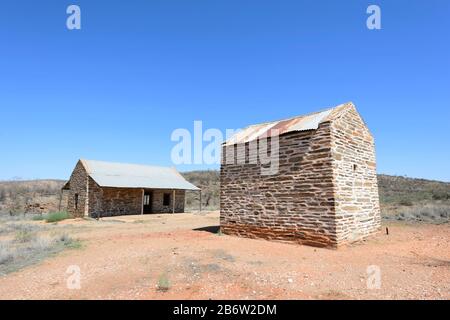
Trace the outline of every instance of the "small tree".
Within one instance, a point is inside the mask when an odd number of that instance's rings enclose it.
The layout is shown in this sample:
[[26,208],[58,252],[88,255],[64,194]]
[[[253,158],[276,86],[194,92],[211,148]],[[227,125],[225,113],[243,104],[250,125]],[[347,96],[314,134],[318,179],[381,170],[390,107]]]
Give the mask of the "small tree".
[[22,211],[24,206],[23,205],[22,200],[20,196],[16,194],[10,194],[11,202],[9,207],[10,215],[16,215]]

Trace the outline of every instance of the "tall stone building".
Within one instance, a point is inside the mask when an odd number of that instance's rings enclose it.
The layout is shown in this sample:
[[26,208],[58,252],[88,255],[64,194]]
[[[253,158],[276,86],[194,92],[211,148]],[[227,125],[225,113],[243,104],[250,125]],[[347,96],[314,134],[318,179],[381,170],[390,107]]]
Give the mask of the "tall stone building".
[[62,189],[68,192],[68,199],[67,210],[72,217],[82,217],[86,216],[97,217],[159,213],[179,213],[184,212],[186,190],[200,191],[200,189],[188,182],[173,168],[116,163],[87,160],[79,160],[69,180]]
[[[364,238],[380,230],[380,215],[374,144],[374,139],[352,102],[325,111],[289,119],[251,126],[240,132],[224,143],[222,153],[220,205],[221,205],[220,221],[222,233],[254,238],[261,238],[296,242],[302,244],[325,247],[335,247]],[[268,173],[262,170],[272,165],[276,170]],[[261,161],[263,154],[268,155],[271,163]]]

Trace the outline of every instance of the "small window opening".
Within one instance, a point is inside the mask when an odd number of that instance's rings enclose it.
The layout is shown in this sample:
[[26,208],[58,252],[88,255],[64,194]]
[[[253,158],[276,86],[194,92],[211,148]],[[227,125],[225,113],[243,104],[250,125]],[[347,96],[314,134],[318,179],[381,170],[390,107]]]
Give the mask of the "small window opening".
[[355,164],[353,164],[353,171],[356,172],[357,170],[357,165]]
[[79,198],[79,194],[75,194],[74,199],[75,206],[75,210],[78,210],[78,204]]
[[164,193],[163,200],[163,205],[165,206],[169,206],[170,204],[170,193]]
[[150,195],[146,194],[145,196],[144,194],[144,205],[150,205]]

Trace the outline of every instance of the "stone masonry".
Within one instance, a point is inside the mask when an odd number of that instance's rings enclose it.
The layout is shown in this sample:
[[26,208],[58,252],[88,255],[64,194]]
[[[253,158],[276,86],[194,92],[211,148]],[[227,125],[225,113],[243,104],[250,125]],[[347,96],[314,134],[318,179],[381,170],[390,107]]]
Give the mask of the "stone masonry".
[[[172,213],[173,209],[173,202],[172,190],[153,190],[152,203],[152,209],[154,212],[165,213]],[[185,190],[177,190],[175,196],[175,213],[180,213],[184,212],[185,198]],[[170,201],[169,205],[165,206],[164,207],[163,200],[164,193],[169,194],[170,196]]]
[[[67,210],[72,217],[101,217],[125,215],[134,215],[141,214],[143,209],[143,201],[144,189],[136,188],[120,188],[100,187],[88,174],[82,162],[79,160],[72,174],[68,183]],[[173,190],[157,189],[144,190],[152,192],[152,213],[172,213],[173,209]],[[180,213],[184,212],[185,200],[185,190],[175,190],[175,213]],[[170,194],[170,203],[167,207],[163,205],[163,199],[164,193]]]
[[[227,154],[237,154],[237,145],[224,146],[222,154],[220,203],[221,207],[220,221],[222,233],[246,237],[295,242],[301,244],[323,247],[335,247],[367,237],[380,230],[380,217],[374,146],[373,138],[353,105],[349,103],[334,109],[325,121],[321,122],[316,130],[292,131],[279,136],[279,148],[270,152],[279,152],[279,171],[273,175],[261,175],[261,163],[251,164],[247,155],[245,164],[229,164],[226,160]],[[245,143],[246,156],[249,151],[249,142]]]
[[[70,189],[68,193],[68,201],[67,206],[69,214],[74,217],[83,217],[87,215],[88,205],[88,175],[81,161],[79,161],[76,166],[70,178]],[[78,200],[76,204],[76,199]]]

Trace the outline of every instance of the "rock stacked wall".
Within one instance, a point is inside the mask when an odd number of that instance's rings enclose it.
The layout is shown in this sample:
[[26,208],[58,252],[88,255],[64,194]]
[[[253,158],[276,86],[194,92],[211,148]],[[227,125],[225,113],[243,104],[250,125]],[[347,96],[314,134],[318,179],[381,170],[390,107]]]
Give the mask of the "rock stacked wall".
[[[261,162],[252,164],[249,157],[237,152],[242,146],[228,146],[223,148],[222,153],[220,205],[221,209],[220,221],[222,232],[226,234],[273,240],[290,241],[308,245],[324,247],[336,247],[344,243],[361,239],[379,230],[380,220],[373,139],[355,109],[351,108],[335,120],[321,123],[317,130],[290,132],[279,136],[279,171],[273,175],[261,175]],[[226,155],[241,159],[245,156],[245,164],[237,162],[229,163]],[[244,145],[247,156],[250,148],[248,143]]]
[[[156,213],[173,213],[173,190],[153,190],[152,205],[152,211]],[[180,213],[184,212],[185,200],[185,190],[176,190],[175,195],[175,213]],[[163,202],[164,194],[170,194],[170,204],[165,206]]]
[[[70,189],[68,193],[68,197],[67,208],[69,214],[73,217],[83,217],[87,214],[88,204],[88,176],[86,171],[82,163],[78,162],[71,176],[70,181]],[[76,199],[78,200],[76,204]]]
[[334,138],[332,145],[335,197],[335,207],[338,243],[342,244],[359,240],[379,231],[381,226],[381,220],[379,204],[378,184],[377,180],[374,139],[356,110],[352,107],[341,117],[332,122],[332,134]]
[[[143,202],[143,189],[118,188],[100,187],[88,174],[82,162],[78,162],[70,178],[70,189],[68,193],[67,208],[69,214],[73,217],[82,217],[89,216],[94,218],[99,217],[126,215],[136,215],[141,214]],[[152,190],[152,209],[153,213],[173,213],[173,190]],[[175,199],[175,213],[180,213],[184,212],[185,202],[185,190],[176,190]],[[169,205],[164,205],[163,199],[165,194],[170,194],[170,200]]]
[[127,215],[136,215],[141,214],[142,208],[142,190],[138,189],[114,188],[101,188],[97,186],[94,188],[90,188],[89,192],[91,201],[89,207],[89,215],[92,217],[100,216],[101,217]]

